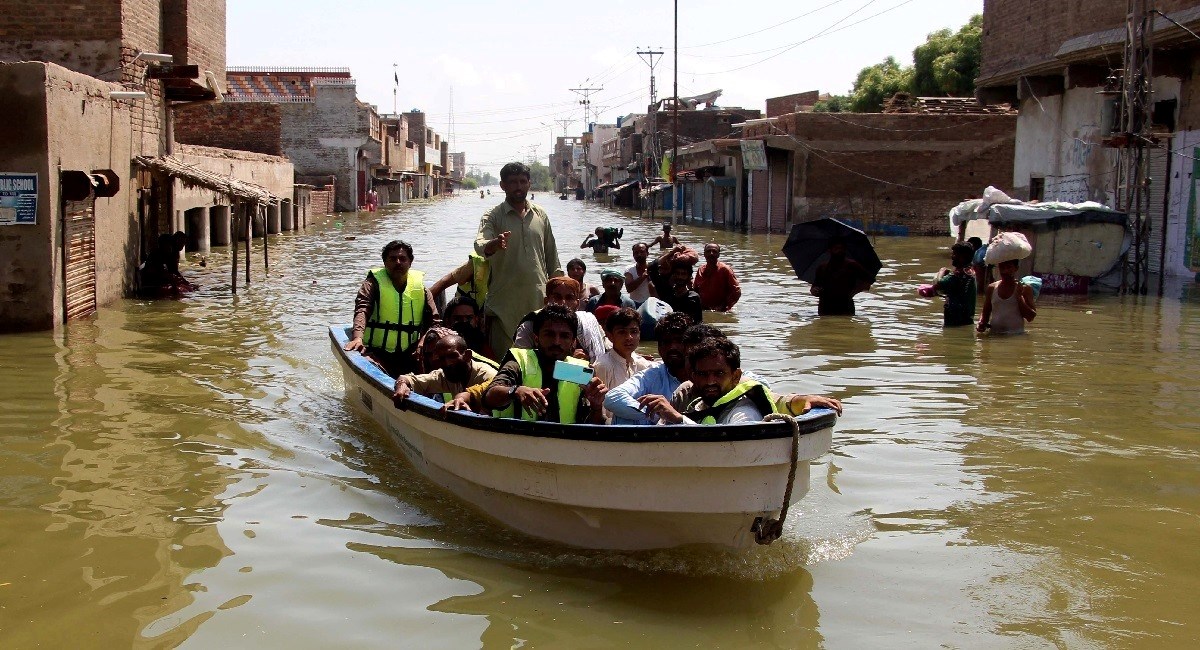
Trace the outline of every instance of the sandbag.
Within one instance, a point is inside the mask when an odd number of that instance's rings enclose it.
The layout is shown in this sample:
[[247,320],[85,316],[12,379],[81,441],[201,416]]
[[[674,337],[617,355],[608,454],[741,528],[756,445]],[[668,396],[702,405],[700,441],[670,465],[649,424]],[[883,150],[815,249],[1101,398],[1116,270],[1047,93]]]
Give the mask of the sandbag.
[[994,265],[1009,261],[1024,259],[1032,254],[1032,248],[1027,238],[1023,234],[1016,232],[1005,232],[997,235],[989,242],[987,251],[984,258],[985,264]]

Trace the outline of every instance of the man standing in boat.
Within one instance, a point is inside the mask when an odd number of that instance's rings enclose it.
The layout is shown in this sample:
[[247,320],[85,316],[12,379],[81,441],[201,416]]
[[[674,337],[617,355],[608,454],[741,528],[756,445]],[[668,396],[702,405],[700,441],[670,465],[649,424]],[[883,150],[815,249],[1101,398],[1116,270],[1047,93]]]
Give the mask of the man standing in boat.
[[384,246],[382,253],[384,266],[370,271],[360,287],[355,300],[355,310],[351,340],[344,345],[346,351],[360,351],[394,377],[414,370],[417,364],[413,353],[421,336],[432,324],[438,313],[431,293],[423,286],[424,273],[410,269],[414,258],[412,247],[406,242],[395,240]]
[[532,349],[512,348],[505,357],[499,371],[484,395],[484,405],[492,409],[495,416],[569,424],[580,423],[604,424],[602,405],[607,389],[599,378],[593,377],[585,384],[557,379],[555,369],[558,361],[591,370],[588,363],[570,356],[575,349],[576,313],[561,305],[548,305],[534,316],[533,324],[536,347]]
[[545,210],[527,200],[531,176],[529,166],[519,162],[510,162],[500,170],[501,184],[506,196],[505,201],[485,214],[481,220],[475,243],[475,252],[487,259],[490,270],[487,298],[483,306],[487,317],[489,336],[494,354],[503,355],[511,345],[513,335],[523,315],[540,308],[543,301],[542,289],[549,278],[563,273],[552,228]]

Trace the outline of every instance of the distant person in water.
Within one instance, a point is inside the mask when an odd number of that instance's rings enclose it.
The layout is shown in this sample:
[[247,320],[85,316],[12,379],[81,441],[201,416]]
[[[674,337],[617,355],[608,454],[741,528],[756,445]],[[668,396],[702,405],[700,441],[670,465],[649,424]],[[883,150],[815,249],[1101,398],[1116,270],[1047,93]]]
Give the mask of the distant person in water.
[[986,289],[987,281],[987,265],[985,261],[987,246],[979,237],[972,237],[967,239],[967,243],[973,248],[973,255],[971,264],[976,279],[978,292],[981,293]]
[[700,295],[692,289],[692,266],[677,262],[671,268],[671,288],[669,293],[659,297],[669,304],[674,311],[686,314],[692,319],[693,323],[702,323],[703,311]]
[[811,294],[818,297],[818,314],[822,316],[841,315],[855,315],[855,309],[853,296],[869,288],[872,282],[865,268],[858,262],[848,257],[845,240],[841,238],[832,238],[828,247],[829,259],[817,267],[815,280],[810,290]]
[[934,286],[937,293],[945,296],[946,300],[943,311],[944,315],[944,327],[955,327],[975,324],[974,317],[977,293],[976,278],[970,267],[974,251],[970,244],[956,242],[951,249],[951,260],[952,268],[942,268],[935,279]]
[[622,292],[624,285],[624,277],[620,272],[613,270],[606,270],[601,272],[601,279],[603,290],[601,294],[591,297],[587,303],[587,311],[594,312],[601,306],[610,305],[620,308],[636,308],[635,302]]
[[697,271],[693,282],[695,290],[700,296],[703,309],[725,312],[731,310],[740,299],[742,292],[739,282],[731,267],[718,259],[721,251],[720,244],[709,243],[705,245],[703,253],[706,261]]
[[659,245],[660,251],[666,251],[680,244],[679,239],[671,234],[672,225],[668,222],[663,224],[662,228],[663,232],[650,243],[650,246]]
[[141,291],[149,297],[186,293],[195,289],[195,285],[186,280],[179,269],[179,257],[186,247],[187,236],[182,230],[169,235],[165,234],[159,237],[157,248],[152,251],[140,268]]
[[1019,263],[1016,259],[998,263],[996,267],[1001,279],[988,285],[985,291],[984,305],[977,328],[978,332],[987,332],[990,328],[992,334],[1023,334],[1025,321],[1032,321],[1036,316],[1036,311],[1032,287],[1017,281],[1016,275]]
[[603,227],[597,227],[593,234],[588,234],[580,247],[581,249],[588,248],[592,248],[594,254],[608,254],[610,247],[620,249],[619,241],[608,236],[607,229]]
[[626,289],[631,299],[639,306],[649,298],[656,295],[655,289],[648,263],[649,251],[648,245],[644,243],[636,243],[632,248],[632,253],[635,263],[626,269],[624,276]]

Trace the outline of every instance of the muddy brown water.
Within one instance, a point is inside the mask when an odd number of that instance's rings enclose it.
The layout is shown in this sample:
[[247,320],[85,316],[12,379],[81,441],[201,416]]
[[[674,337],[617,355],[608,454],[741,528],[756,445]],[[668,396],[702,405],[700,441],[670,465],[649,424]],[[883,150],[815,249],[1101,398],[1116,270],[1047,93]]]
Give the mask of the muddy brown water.
[[[124,301],[60,332],[0,336],[0,647],[778,647],[1189,647],[1197,643],[1200,570],[1200,299],[1186,286],[1163,298],[1044,298],[1028,336],[980,340],[970,330],[942,331],[939,302],[919,298],[914,288],[944,261],[947,239],[881,238],[876,242],[886,267],[853,318],[818,319],[814,302],[779,252],[784,238],[677,226],[683,242],[721,241],[746,290],[735,313],[712,317],[743,346],[745,363],[779,389],[832,394],[846,403],[831,452],[814,463],[811,487],[779,543],[738,554],[693,549],[644,553],[582,551],[531,540],[500,529],[424,482],[398,456],[377,427],[350,409],[327,344],[326,325],[350,321],[353,292],[385,241],[401,235],[417,248],[416,267],[436,277],[463,260],[486,202],[467,194],[458,198],[324,219],[304,233],[273,237],[268,278],[256,243],[253,283],[235,297],[228,293],[228,256],[218,251],[204,269],[188,265],[202,291],[180,302]],[[578,251],[595,283],[600,269],[629,265],[628,245],[654,236],[659,223],[573,201],[547,200],[564,263]],[[599,262],[576,246],[597,224],[625,227],[624,249]]]

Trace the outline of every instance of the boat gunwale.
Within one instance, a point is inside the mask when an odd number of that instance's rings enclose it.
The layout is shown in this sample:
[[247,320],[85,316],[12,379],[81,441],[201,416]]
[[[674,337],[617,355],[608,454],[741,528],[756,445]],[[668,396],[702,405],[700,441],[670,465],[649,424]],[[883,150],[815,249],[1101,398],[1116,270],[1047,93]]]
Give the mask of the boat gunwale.
[[[414,394],[406,399],[403,407],[392,405],[396,409],[411,411],[431,419],[474,430],[513,435],[581,441],[625,443],[651,443],[678,442],[682,443],[758,441],[788,438],[792,437],[792,427],[786,422],[766,422],[726,425],[618,425],[564,424],[491,417],[463,411],[444,411],[439,402]],[[337,354],[361,377],[390,399],[392,380],[379,368],[362,355],[350,355],[344,349],[347,326],[330,325],[329,335]],[[837,416],[832,409],[815,409],[796,417],[802,437],[835,427]]]

